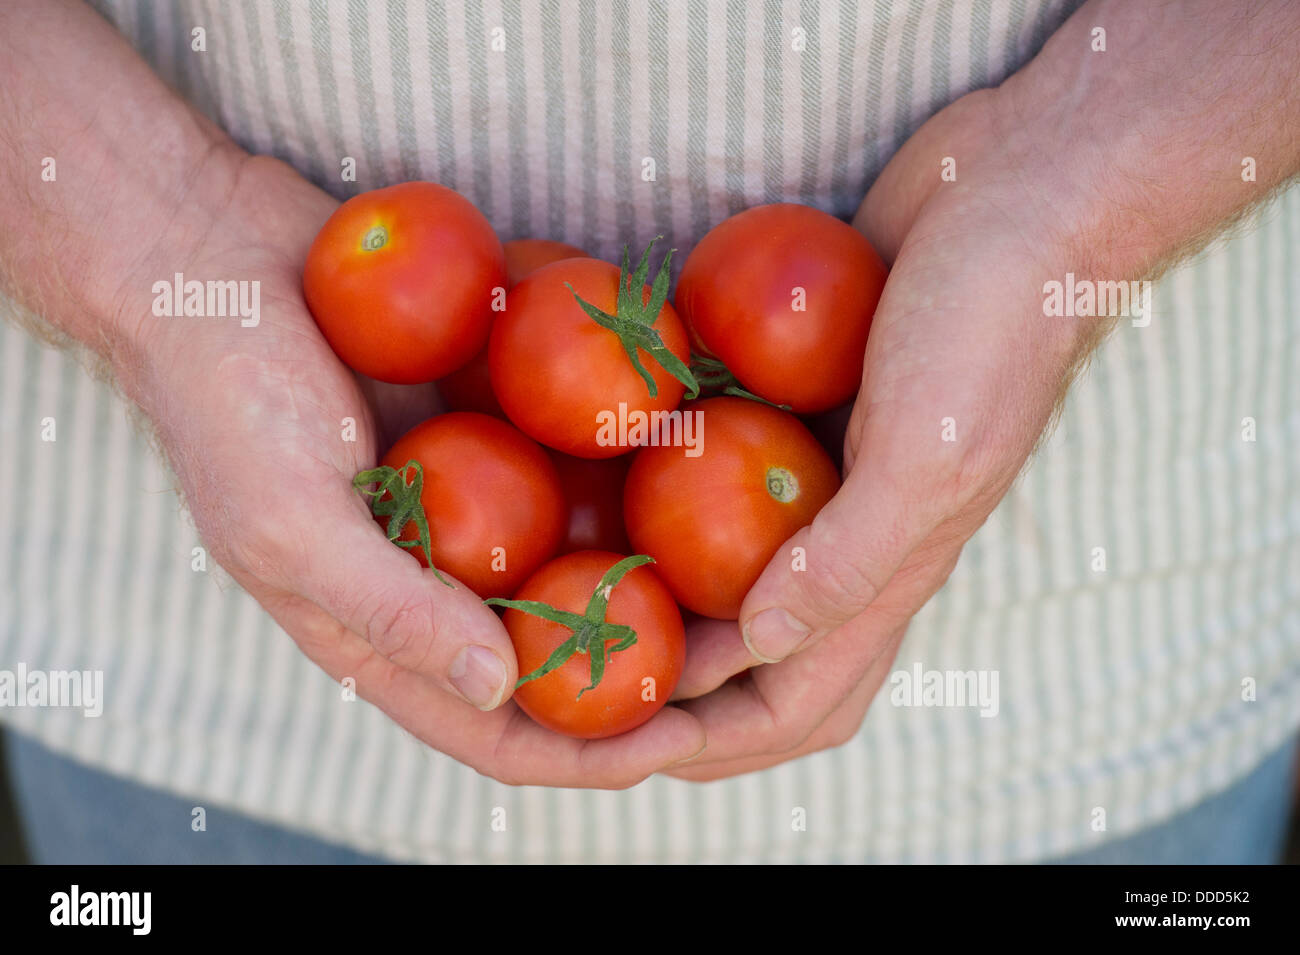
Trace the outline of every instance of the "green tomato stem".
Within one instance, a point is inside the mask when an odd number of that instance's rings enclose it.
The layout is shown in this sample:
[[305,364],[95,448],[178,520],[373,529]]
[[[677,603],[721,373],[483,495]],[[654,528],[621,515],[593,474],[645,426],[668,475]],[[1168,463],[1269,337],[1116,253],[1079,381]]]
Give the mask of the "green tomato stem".
[[[607,656],[630,647],[637,642],[637,633],[629,626],[609,623],[605,619],[612,590],[630,570],[655,561],[649,555],[634,555],[622,559],[609,568],[598,583],[583,615],[562,610],[540,601],[488,598],[484,604],[514,609],[559,624],[572,631],[572,636],[553,651],[543,664],[517,681],[516,689],[525,683],[539,678],[564,665],[576,654],[585,653],[590,656],[590,684],[579,692],[577,700],[587,691],[597,688],[603,677]],[[607,650],[606,643],[616,641],[615,646]]]
[[[454,589],[454,585],[444,577],[434,565],[431,549],[431,536],[425,512],[422,505],[423,474],[421,465],[412,459],[400,470],[385,466],[359,472],[353,479],[353,488],[371,499],[368,503],[373,515],[388,517],[387,538],[401,548],[412,549],[418,546],[423,548],[430,568],[441,583]],[[409,522],[415,522],[418,534],[417,540],[401,540],[400,536]],[[378,484],[375,490],[368,489],[371,484]],[[407,474],[411,472],[415,475],[408,481]]]
[[702,390],[713,391],[725,395],[744,398],[788,412],[792,410],[791,406],[777,404],[761,397],[743,388],[734,375],[721,360],[710,358],[692,353],[691,369]]
[[698,396],[699,386],[688,365],[669,349],[653,326],[666,300],[670,276],[669,265],[674,249],[667,253],[654,279],[648,303],[643,303],[643,291],[648,274],[650,252],[662,235],[652,240],[642,255],[635,273],[629,270],[629,248],[625,245],[619,281],[616,309],[613,314],[607,313],[581,298],[570,284],[566,284],[581,308],[596,323],[617,334],[630,362],[646,384],[651,397],[657,397],[657,383],[641,362],[638,350],[645,351],[665,370],[685,386],[688,399]]

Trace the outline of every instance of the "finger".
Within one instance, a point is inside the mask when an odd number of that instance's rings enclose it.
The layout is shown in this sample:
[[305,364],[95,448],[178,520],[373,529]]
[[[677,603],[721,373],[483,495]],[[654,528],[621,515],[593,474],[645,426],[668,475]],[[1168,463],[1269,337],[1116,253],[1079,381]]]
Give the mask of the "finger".
[[870,612],[837,630],[812,648],[778,664],[753,668],[747,679],[728,682],[708,695],[681,703],[683,709],[700,719],[708,738],[708,748],[698,761],[699,765],[789,752],[803,745],[869,673],[883,680],[883,672],[871,669],[883,655],[886,669],[902,636],[908,618]]
[[254,584],[255,595],[284,629],[293,634],[304,652],[336,680],[353,677],[358,695],[376,705],[392,719],[428,745],[493,778],[510,784],[619,789],[634,785],[655,772],[690,759],[704,750],[705,736],[699,720],[674,707],[667,707],[639,728],[611,739],[588,741],[562,736],[537,725],[512,702],[486,714],[444,691],[425,678],[384,658],[369,644],[307,599],[289,594],[267,595],[264,585]]
[[[849,475],[841,489],[808,526],[797,532],[774,556],[744,599],[739,616],[742,641],[759,662],[775,663],[810,645],[861,614],[878,596],[913,549],[930,533],[939,517],[923,502],[912,502],[907,491],[886,485],[879,469],[860,463]],[[787,555],[800,551],[806,556],[803,565],[791,561]]]
[[892,663],[893,654],[882,654],[851,693],[802,744],[788,751],[734,759],[714,760],[704,756],[683,766],[662,770],[663,774],[692,781],[703,782],[758,771],[823,750],[843,745],[856,735],[869,708]]
[[391,667],[376,702],[391,718],[436,749],[506,784],[618,789],[636,784],[655,772],[695,757],[705,749],[706,734],[698,718],[669,705],[641,726],[625,734],[601,740],[582,740],[557,734],[538,725],[512,702],[486,715],[436,689],[410,671]]
[[518,674],[512,644],[498,617],[464,584],[445,585],[410,554],[389,542],[351,486],[337,474],[303,498],[283,505],[291,511],[260,519],[253,528],[244,528],[237,562],[279,590],[302,595],[367,642],[382,657],[431,681],[484,711],[496,708],[508,697]]
[[[700,618],[687,624],[687,655],[682,677],[674,694],[673,699],[692,699],[713,691],[735,675],[760,664],[742,639],[736,623]],[[946,582],[960,556],[961,531],[942,526],[912,552],[874,604],[877,609],[897,619],[907,619]],[[960,527],[961,521],[952,521],[952,527]]]
[[[745,643],[760,662],[776,662],[809,645],[864,611],[916,547],[952,516],[966,517],[971,534],[1015,476],[1039,432],[1037,414],[999,414],[999,403],[1014,386],[1014,344],[960,319],[967,313],[953,302],[936,302],[915,290],[925,277],[909,274],[915,267],[901,260],[890,279],[906,283],[886,288],[876,322],[884,331],[869,340],[863,391],[855,410],[845,457],[849,467],[843,486],[807,527],[800,530],[775,554],[742,603],[739,618]],[[976,374],[970,372],[971,357],[993,350],[999,356]],[[923,370],[908,355],[925,355]],[[804,554],[802,563],[789,560],[792,551]]]
[[707,618],[698,618],[686,624],[686,657],[683,671],[672,697],[675,700],[694,698],[714,690],[732,676],[759,664],[741,639],[739,628],[735,621],[724,621]]
[[655,773],[670,767],[689,763],[706,751],[706,732],[698,719],[674,706],[666,706],[642,726],[614,737],[596,740],[577,740],[548,731],[535,723],[515,705],[510,704],[517,716],[495,744],[493,760],[485,771],[499,780],[517,785],[535,785],[540,777],[544,785],[583,788],[623,789],[637,784]]

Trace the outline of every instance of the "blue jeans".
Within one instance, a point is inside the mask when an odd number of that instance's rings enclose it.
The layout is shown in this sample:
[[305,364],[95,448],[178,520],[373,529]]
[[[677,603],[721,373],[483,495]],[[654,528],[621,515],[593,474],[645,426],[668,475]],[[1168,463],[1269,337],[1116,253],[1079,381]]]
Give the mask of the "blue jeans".
[[32,739],[15,732],[6,732],[7,770],[28,854],[33,862],[43,864],[373,864],[387,861],[233,812],[206,807],[206,831],[191,831],[191,812],[196,802],[87,767],[58,755]]
[[1278,864],[1283,860],[1292,808],[1296,801],[1297,737],[1293,737],[1234,785],[1162,823],[1098,848],[1046,861],[1059,864],[1152,865],[1216,864],[1221,865]]
[[[30,856],[37,863],[92,864],[210,863],[378,864],[387,861],[222,809],[207,809],[206,832],[190,831],[191,801],[88,768],[56,754],[29,738],[11,732],[6,734],[9,775]],[[1294,790],[1297,744],[1293,738],[1235,785],[1163,823],[1092,850],[1049,861],[1066,864],[1272,864],[1282,859]]]

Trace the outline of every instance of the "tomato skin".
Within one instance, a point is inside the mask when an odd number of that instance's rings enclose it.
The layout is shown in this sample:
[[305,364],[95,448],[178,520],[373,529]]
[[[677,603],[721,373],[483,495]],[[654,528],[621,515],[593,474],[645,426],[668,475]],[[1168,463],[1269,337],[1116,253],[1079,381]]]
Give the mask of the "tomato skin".
[[[408,182],[356,195],[340,206],[321,228],[309,251],[303,273],[303,294],[317,325],[337,355],[353,370],[382,381],[403,384],[431,382],[466,364],[484,345],[490,328],[494,290],[506,286],[505,254],[488,220],[469,201],[450,189],[430,182]],[[369,251],[361,244],[377,225],[387,231],[382,246]]]
[[[781,203],[754,207],[726,219],[704,236],[691,252],[683,266],[674,301],[680,315],[704,350],[720,359],[747,389],[774,403],[789,406],[796,414],[825,411],[852,398],[860,387],[866,343],[872,319],[887,276],[887,268],[866,238],[851,226],[813,207]],[[794,311],[794,289],[804,288],[804,311]]]
[[[736,619],[745,595],[779,547],[799,529],[809,524],[840,487],[839,475],[825,450],[793,415],[747,399],[722,397],[685,404],[682,413],[699,410],[703,415],[703,452],[690,458],[678,447],[646,447],[636,453],[625,487],[625,524],[635,552],[654,556],[656,571],[682,606],[710,618]],[[798,494],[787,503],[776,499],[767,487],[771,468],[785,469],[798,483]]]
[[[580,738],[597,739],[624,733],[645,723],[666,704],[678,682],[685,662],[685,637],[681,615],[668,590],[649,565],[632,569],[612,590],[605,620],[634,628],[638,641],[627,649],[608,654],[601,684],[577,697],[590,682],[590,655],[577,653],[561,667],[516,689],[513,699],[536,722],[553,731]],[[624,556],[618,553],[590,550],[561,556],[544,565],[520,587],[514,599],[543,601],[557,608],[582,614],[604,573]],[[572,634],[564,626],[509,608],[502,619],[513,641],[521,676],[540,666]],[[643,700],[643,678],[655,679],[654,701]]]
[[[597,259],[567,259],[543,267],[527,277],[508,294],[505,311],[497,317],[491,333],[489,357],[493,390],[510,420],[529,436],[548,446],[577,457],[602,458],[623,454],[632,448],[598,442],[598,414],[618,414],[620,402],[626,404],[628,413],[674,410],[685,388],[644,351],[638,357],[657,384],[658,396],[651,399],[646,384],[630,362],[617,335],[593,321],[578,304],[573,293],[608,313],[615,311],[620,268]],[[654,324],[668,349],[684,361],[690,360],[687,333],[671,304],[665,303]],[[643,288],[643,302],[649,302],[650,288]]]
[[589,254],[578,247],[557,241],[544,239],[525,238],[512,240],[503,244],[507,268],[508,288],[512,288],[528,275],[545,265],[570,258],[589,258]]
[[[463,582],[481,597],[509,596],[529,574],[554,554],[564,532],[566,509],[556,469],[543,450],[512,426],[495,418],[473,413],[448,413],[424,421],[397,441],[380,463],[400,470],[412,458],[421,464],[425,478],[421,499],[429,526],[434,565]],[[494,548],[505,548],[505,571],[493,570]],[[418,537],[414,522],[409,522],[401,536],[406,541]],[[411,550],[427,566],[421,548]],[[384,527],[388,518],[377,518]]]
[[568,522],[566,532],[558,552],[562,554],[583,550],[597,550],[630,553],[630,546],[623,520],[623,495],[626,478],[632,459],[631,455],[602,459],[577,458],[551,450],[549,454],[557,469],[568,508]]
[[[466,365],[438,381],[439,392],[449,410],[477,412],[508,420],[491,387],[488,350],[486,345]],[[588,258],[588,254],[577,247],[556,241],[541,239],[519,239],[507,242],[503,245],[507,272],[507,289],[512,288],[527,275],[544,265],[570,258]]]

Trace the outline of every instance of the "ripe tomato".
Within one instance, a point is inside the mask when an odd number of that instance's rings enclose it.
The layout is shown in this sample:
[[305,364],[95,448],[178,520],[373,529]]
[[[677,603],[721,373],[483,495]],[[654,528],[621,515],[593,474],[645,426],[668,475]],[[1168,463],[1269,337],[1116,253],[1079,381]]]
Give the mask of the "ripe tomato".
[[628,552],[630,547],[623,521],[623,490],[631,459],[630,454],[606,459],[581,459],[551,450],[550,455],[556,466],[568,508],[568,523],[565,537],[558,548],[561,554],[584,550],[598,550]]
[[[505,414],[491,389],[488,350],[486,346],[461,368],[438,381],[438,390],[449,410],[478,412],[505,419]],[[511,288],[527,275],[544,265],[569,258],[587,258],[587,253],[577,247],[556,241],[540,239],[519,239],[504,243],[504,250],[507,273],[507,289]]]
[[[380,464],[399,470],[412,458],[423,467],[424,485],[420,498],[429,525],[434,566],[458,578],[481,597],[508,595],[543,562],[554,554],[564,532],[566,509],[556,469],[542,449],[507,423],[475,413],[449,413],[422,422],[397,441]],[[400,536],[404,540],[417,539],[416,523],[410,520]],[[412,550],[427,567],[422,550]],[[378,518],[386,528],[387,518]]]
[[306,302],[321,331],[338,356],[353,370],[385,382],[410,384],[433,381],[464,365],[485,344],[491,323],[493,295],[506,283],[505,253],[489,222],[468,200],[448,188],[429,182],[408,182],[355,196],[339,207],[316,235],[304,266],[303,287]]
[[575,246],[553,240],[525,238],[508,241],[504,245],[507,268],[508,288],[512,288],[528,275],[545,265],[570,258],[589,258],[588,253]]
[[[489,358],[493,390],[510,420],[529,436],[555,449],[578,457],[601,458],[622,454],[631,448],[601,439],[602,416],[619,414],[621,404],[628,414],[674,410],[684,393],[685,387],[644,350],[638,349],[639,360],[655,381],[657,396],[651,396],[646,382],[632,364],[617,333],[594,322],[573,295],[612,315],[618,308],[620,269],[598,259],[569,259],[547,265],[528,276],[508,294],[505,311],[498,316],[492,328]],[[671,305],[664,303],[651,323],[670,353],[683,363],[690,359],[686,332]],[[641,307],[650,305],[651,289],[642,287]]]
[[728,218],[706,234],[685,261],[674,301],[702,352],[719,358],[745,388],[772,402],[804,414],[827,410],[850,399],[859,389],[868,331],[888,272],[867,239],[853,227],[815,208],[794,204],[774,204],[755,207]]
[[[604,620],[636,631],[636,643],[612,653],[614,644],[607,641],[604,673],[595,689],[586,689],[593,679],[589,653],[577,653],[559,668],[519,686],[512,699],[532,718],[547,729],[579,738],[596,739],[627,732],[646,722],[666,704],[676,686],[685,662],[685,640],[682,619],[670,593],[648,565],[633,568],[611,588]],[[604,575],[623,558],[617,553],[592,550],[561,556],[545,564],[519,588],[516,600],[540,601],[563,611],[584,614]],[[515,648],[520,675],[527,675],[542,666],[554,651],[574,635],[565,626],[516,609],[506,609],[503,620]]]
[[824,449],[793,415],[745,398],[721,397],[683,405],[683,413],[700,412],[703,453],[691,458],[675,447],[646,447],[636,453],[625,487],[625,522],[634,551],[655,557],[657,572],[682,606],[708,617],[736,619],[743,599],[777,549],[798,530],[808,524],[839,488],[839,475]]

